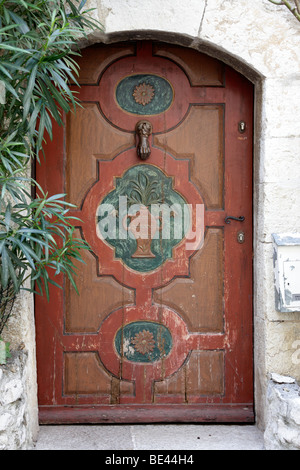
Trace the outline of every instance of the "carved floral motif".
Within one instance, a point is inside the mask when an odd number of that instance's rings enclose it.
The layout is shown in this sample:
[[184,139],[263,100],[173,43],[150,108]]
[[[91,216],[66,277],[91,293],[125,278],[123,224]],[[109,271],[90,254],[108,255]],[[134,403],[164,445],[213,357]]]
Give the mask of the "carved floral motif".
[[136,351],[144,355],[149,353],[152,352],[155,346],[155,342],[154,340],[153,333],[147,330],[143,330],[136,334],[132,342]]
[[151,102],[154,96],[154,89],[151,85],[144,83],[143,84],[137,85],[134,90],[133,95],[134,98],[137,103],[142,105],[144,106]]

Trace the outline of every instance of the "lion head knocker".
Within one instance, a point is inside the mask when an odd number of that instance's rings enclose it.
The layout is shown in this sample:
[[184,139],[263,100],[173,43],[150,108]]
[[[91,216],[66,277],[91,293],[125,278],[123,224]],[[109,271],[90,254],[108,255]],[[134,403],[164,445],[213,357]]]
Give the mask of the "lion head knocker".
[[145,160],[149,158],[151,151],[149,143],[149,137],[152,133],[152,125],[149,121],[145,120],[140,120],[136,125],[136,132],[139,138],[139,141],[137,147],[137,155],[143,160]]

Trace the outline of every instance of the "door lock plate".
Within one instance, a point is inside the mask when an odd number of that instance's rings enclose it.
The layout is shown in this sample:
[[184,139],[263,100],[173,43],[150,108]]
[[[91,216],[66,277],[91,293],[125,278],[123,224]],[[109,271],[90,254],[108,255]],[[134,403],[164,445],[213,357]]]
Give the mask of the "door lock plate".
[[244,244],[245,238],[245,233],[243,231],[239,231],[237,234],[237,239],[238,243],[242,244],[243,242]]

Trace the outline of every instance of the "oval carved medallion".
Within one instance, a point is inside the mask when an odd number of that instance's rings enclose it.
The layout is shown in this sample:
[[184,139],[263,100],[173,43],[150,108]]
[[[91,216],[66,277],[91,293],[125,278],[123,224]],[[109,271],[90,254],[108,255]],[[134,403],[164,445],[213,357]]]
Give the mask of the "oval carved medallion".
[[172,337],[170,332],[167,327],[161,324],[155,322],[137,321],[128,324],[117,332],[115,339],[115,346],[119,355],[124,357],[131,362],[153,362],[161,359],[165,357],[170,353],[172,346]]
[[159,114],[167,110],[172,104],[174,95],[172,87],[168,81],[160,76],[154,75],[139,74],[128,76],[122,79],[117,86],[115,96],[118,104],[123,110],[132,114],[143,115],[154,115]]

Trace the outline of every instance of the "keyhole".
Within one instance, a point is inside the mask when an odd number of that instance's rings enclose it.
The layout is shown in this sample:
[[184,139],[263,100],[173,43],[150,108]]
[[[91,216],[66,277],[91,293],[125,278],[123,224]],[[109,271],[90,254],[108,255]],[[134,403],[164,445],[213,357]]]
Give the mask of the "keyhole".
[[238,243],[242,244],[242,242],[243,244],[245,240],[245,236],[244,232],[240,231],[242,232],[238,232],[237,235],[237,239]]
[[240,133],[244,133],[246,130],[246,125],[245,121],[240,121],[238,125],[238,129]]

